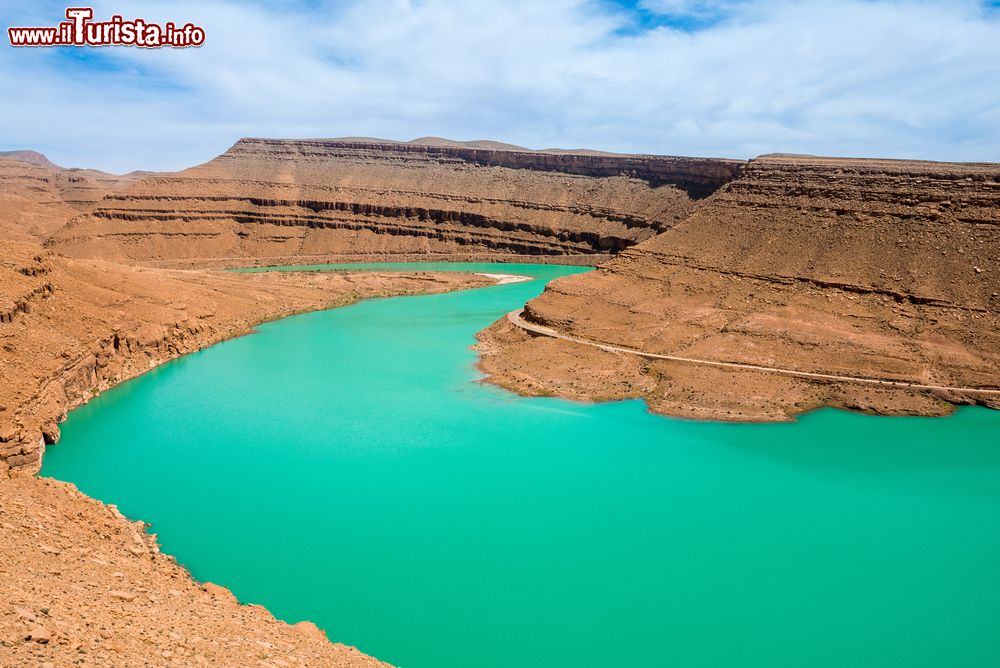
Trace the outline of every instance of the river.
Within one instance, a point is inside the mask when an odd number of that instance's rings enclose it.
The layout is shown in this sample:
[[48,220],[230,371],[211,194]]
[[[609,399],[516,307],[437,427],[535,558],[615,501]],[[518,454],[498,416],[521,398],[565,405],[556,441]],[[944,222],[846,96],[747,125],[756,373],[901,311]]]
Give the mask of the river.
[[547,280],[582,269],[543,265],[456,264],[449,268],[535,276],[533,281],[439,295],[368,300],[348,307],[290,317],[155,369],[73,411],[62,428],[62,441],[48,450],[42,474],[72,482],[85,492],[151,524],[163,547],[198,578],[226,585],[244,602],[260,603],[285,621],[313,620],[333,638],[403,668],[590,666],[967,666],[1000,666],[1000,412],[964,407],[948,418],[883,418],[822,409],[792,423],[755,425],[686,421],[651,415],[638,400],[591,405],[550,398],[523,398],[479,381],[473,334],[539,293]]

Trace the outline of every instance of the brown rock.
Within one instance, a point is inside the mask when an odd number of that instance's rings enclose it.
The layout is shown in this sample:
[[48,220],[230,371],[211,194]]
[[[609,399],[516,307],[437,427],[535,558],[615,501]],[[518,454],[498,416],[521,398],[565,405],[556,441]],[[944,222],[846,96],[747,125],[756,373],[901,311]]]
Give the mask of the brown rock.
[[[742,162],[732,160],[532,151],[515,147],[486,148],[453,142],[405,143],[370,140],[289,140],[243,139],[214,161],[176,174],[149,176],[59,231],[50,245],[71,256],[147,262],[164,260],[169,266],[217,264],[220,258],[312,259],[386,257],[425,259],[432,256],[493,258],[598,255],[615,252],[653,236],[687,214],[697,201],[715,190],[741,170]],[[163,233],[170,233],[170,243],[163,243]]]
[[[0,611],[0,666],[37,666],[44,660],[59,666],[92,665],[176,665],[259,666],[266,647],[271,647],[275,656],[293,665],[344,668],[381,668],[385,665],[344,646],[322,641],[256,610],[237,604],[231,596],[213,597],[198,591],[187,572],[169,559],[139,560],[126,555],[134,524],[110,512],[108,508],[74,490],[70,485],[42,478],[19,476],[0,482],[0,507],[4,515],[15,512],[33,529],[5,534],[0,541],[0,584],[9,607]],[[55,543],[54,536],[72,546],[89,545],[94,552],[111,556],[112,565],[95,563],[69,548],[47,557],[44,570],[37,567],[40,545]],[[128,591],[122,591],[122,580],[129,582]]]
[[[750,162],[739,177],[729,182],[666,232],[622,252],[595,272],[556,280],[525,309],[526,319],[574,337],[652,353],[838,375],[893,379],[913,383],[967,387],[996,387],[1000,372],[1000,314],[990,296],[1000,288],[998,272],[970,273],[968,264],[995,266],[1000,255],[1000,236],[992,231],[1000,205],[1000,192],[988,184],[1000,179],[1000,165],[783,157],[763,157]],[[655,412],[727,420],[779,420],[823,405],[857,407],[892,414],[942,414],[951,410],[950,402],[983,401],[982,396],[888,388],[848,382],[803,380],[766,372],[723,370],[704,365],[659,361],[629,364],[619,355],[567,342],[516,335],[502,321],[483,334],[483,367],[498,384],[527,393],[551,393],[583,399],[643,396]],[[920,217],[912,203],[935,198],[968,201],[968,207],[942,209],[939,221]],[[908,326],[902,331],[888,323],[905,316]]]
[[31,627],[24,639],[40,644],[48,644],[52,639],[52,632],[44,626],[38,625]]
[[124,591],[116,591],[114,590],[109,592],[109,596],[114,599],[122,601],[127,602],[133,601],[136,597],[135,593]]
[[228,588],[209,582],[207,582],[202,585],[202,589],[217,598],[229,602],[237,602],[236,598]]
[[14,606],[13,611],[19,618],[29,622],[36,622],[36,614],[26,608]]
[[[0,238],[32,243],[40,243],[72,217],[87,209],[106,194],[119,189],[136,179],[138,175],[118,176],[92,170],[64,169],[47,161],[43,164],[24,157],[24,152],[0,154],[0,208]],[[32,256],[21,268],[26,276],[41,276],[46,269]]]
[[327,640],[327,636],[326,633],[312,622],[308,621],[301,621],[293,625],[296,630],[305,635],[318,639]]

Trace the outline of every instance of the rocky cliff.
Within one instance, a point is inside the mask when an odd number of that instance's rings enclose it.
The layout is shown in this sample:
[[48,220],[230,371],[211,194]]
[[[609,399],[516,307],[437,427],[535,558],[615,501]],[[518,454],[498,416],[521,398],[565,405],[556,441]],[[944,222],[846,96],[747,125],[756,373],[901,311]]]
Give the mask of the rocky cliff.
[[97,664],[101,665],[296,665],[379,668],[385,665],[352,648],[329,642],[324,632],[306,621],[289,626],[258,605],[241,605],[223,586],[197,583],[160,548],[141,523],[128,521],[114,508],[88,498],[66,483],[27,475],[37,469],[45,447],[59,439],[58,420],[79,403],[162,362],[249,330],[257,322],[303,310],[337,306],[371,296],[422,293],[492,284],[491,279],[455,273],[253,274],[139,268],[99,261],[71,260],[43,251],[37,245],[0,240],[0,601],[0,652],[5,666]]
[[37,471],[46,444],[59,440],[58,422],[68,411],[98,393],[170,359],[245,332],[258,322],[305,310],[334,307],[372,296],[422,293],[490,284],[489,279],[461,274],[320,274],[195,272],[131,267],[100,261],[68,260],[27,244],[0,240],[0,393],[0,479],[9,471]]
[[439,141],[404,143],[362,139],[300,141],[245,139],[211,162],[176,174],[146,177],[121,193],[112,194],[90,213],[75,219],[52,240],[49,246],[69,255],[138,262],[207,263],[286,263],[329,259],[458,257],[505,259],[519,256],[604,257],[657,235],[688,215],[699,201],[739,174],[743,162],[727,160],[615,155],[589,152],[543,151]]
[[64,169],[53,164],[44,155],[31,151],[0,152],[0,238],[39,243],[43,241],[73,217],[88,209],[107,194],[122,188],[141,177],[139,173],[119,176],[94,170],[76,169]]
[[[1000,165],[988,165],[767,156],[750,162],[740,175],[671,229],[624,252],[594,272],[553,282],[542,296],[528,304],[525,318],[573,336],[649,352],[807,371],[966,387],[1000,387]],[[760,372],[633,358],[561,341],[532,338],[503,321],[484,334],[484,366],[500,383],[526,392],[563,394],[579,398],[646,397],[653,410],[676,415],[728,419],[777,419],[818,406],[835,405],[888,413],[942,413],[958,402],[996,403],[995,398],[958,392],[922,392],[789,377]]]
[[172,358],[245,332],[258,322],[304,310],[333,307],[373,296],[422,293],[492,284],[491,278],[453,273],[250,274],[143,268],[95,260],[68,259],[41,248],[39,241],[127,179],[89,170],[64,170],[28,151],[0,158],[0,601],[0,653],[4,665],[74,665],[85,661],[99,665],[297,665],[377,668],[386,665],[352,648],[329,642],[325,633],[309,622],[288,625],[257,605],[242,605],[223,586],[197,583],[167,555],[160,554],[155,538],[112,508],[84,496],[68,484],[28,475],[38,469],[46,446],[59,440],[58,421],[72,408],[103,391]]

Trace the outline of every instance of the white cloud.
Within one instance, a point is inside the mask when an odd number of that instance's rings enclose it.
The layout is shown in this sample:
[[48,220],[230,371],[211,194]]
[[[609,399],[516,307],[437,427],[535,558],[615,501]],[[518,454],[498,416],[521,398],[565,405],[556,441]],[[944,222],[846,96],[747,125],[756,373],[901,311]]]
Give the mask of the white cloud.
[[[772,151],[963,160],[1000,160],[1000,23],[973,1],[896,0],[782,1],[654,0],[662,13],[725,11],[727,19],[691,33],[665,26],[636,31],[630,12],[591,0],[513,0],[503,3],[379,0],[293,12],[290,2],[275,6],[187,0],[153,11],[135,0],[99,0],[94,8],[98,18],[117,13],[157,20],[191,20],[204,26],[209,37],[203,48],[180,51],[115,48],[99,52],[115,68],[105,71],[67,63],[65,56],[0,48],[0,87],[17,93],[0,98],[6,146],[40,148],[56,161],[121,170],[178,168],[213,157],[240,136],[312,136],[371,135],[403,139],[432,134],[464,139],[489,138],[537,147],[559,146],[660,153],[744,157]],[[56,22],[62,9],[53,4],[30,17],[42,25]]]

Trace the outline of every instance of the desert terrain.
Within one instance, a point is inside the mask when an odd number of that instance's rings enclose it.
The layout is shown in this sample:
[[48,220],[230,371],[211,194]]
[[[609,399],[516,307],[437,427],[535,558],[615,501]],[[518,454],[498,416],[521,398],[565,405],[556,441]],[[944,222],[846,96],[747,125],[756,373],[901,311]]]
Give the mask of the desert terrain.
[[159,548],[142,527],[64,483],[30,476],[40,465],[45,447],[59,440],[58,424],[67,411],[103,391],[175,357],[251,331],[255,324],[298,312],[346,305],[367,297],[427,293],[493,284],[498,279],[453,273],[246,274],[137,267],[97,260],[72,260],[41,248],[47,234],[81,213],[107,192],[132,181],[127,177],[81,182],[66,174],[39,155],[19,153],[0,158],[0,200],[4,205],[0,237],[0,597],[0,654],[4,666],[73,665],[293,665],[384,666],[354,649],[330,642],[322,631],[307,623],[289,626],[258,606],[243,606],[223,587],[196,583]]
[[[134,523],[65,484],[33,477],[66,412],[94,395],[168,360],[251,330],[259,322],[381,295],[417,294],[485,285],[504,278],[428,272],[345,274],[220,272],[225,267],[341,261],[452,260],[532,261],[598,265],[594,272],[555,280],[522,314],[526,328],[505,317],[479,335],[480,364],[490,381],[521,393],[589,400],[643,398],[655,413],[702,419],[771,422],[824,406],[887,414],[942,415],[967,402],[1000,408],[998,394],[876,385],[650,358],[595,347],[582,341],[648,353],[803,372],[989,390],[1000,388],[1000,165],[773,156],[748,161],[529,149],[490,142],[453,142],[430,137],[407,143],[352,137],[338,140],[244,139],[210,162],[173,174],[136,173],[120,177],[90,170],[66,170],[26,150],[0,156],[0,592],[0,651],[14,665],[118,664],[181,665],[379,665],[354,650],[330,643],[315,627],[286,625],[259,608],[239,605],[223,588],[195,583]],[[541,337],[532,327],[564,335]]]
[[352,649],[329,643],[323,633],[308,625],[292,627],[274,619],[263,608],[242,606],[222,587],[202,588],[167,557],[159,555],[155,542],[136,525],[64,483],[27,476],[39,467],[45,446],[59,440],[58,423],[70,409],[98,393],[174,357],[250,331],[256,323],[301,311],[346,305],[364,297],[422,293],[492,284],[493,279],[456,274],[229,274],[128,267],[104,262],[67,260],[27,244],[0,242],[0,291],[4,306],[0,328],[0,367],[4,381],[0,387],[0,476],[13,478],[0,481],[0,596],[6,604],[0,612],[0,654],[8,665],[203,665],[301,665],[368,666],[382,665]]
[[174,174],[150,176],[115,194],[53,235],[48,247],[70,256],[169,266],[230,266],[234,264],[282,264],[381,259],[459,259],[594,262],[657,234],[688,215],[698,200],[715,190],[740,169],[740,161],[541,152],[432,141],[405,143],[361,139],[300,141],[242,139],[223,155],[203,165]]
[[[700,203],[691,215],[662,234],[627,249],[592,273],[557,280],[525,308],[524,319],[573,337],[650,353],[774,367],[798,371],[957,387],[1000,389],[1000,166],[777,156],[751,160],[740,176]],[[640,358],[528,333],[503,319],[481,335],[482,366],[493,381],[516,391],[592,400],[644,397],[654,412],[690,418],[759,421],[782,420],[824,405],[876,413],[941,415],[966,402],[998,407],[998,394],[914,390]]]
[[[242,139],[217,159],[176,174],[149,176],[112,194],[53,234],[46,246],[67,256],[172,267],[391,259],[462,259],[551,261],[599,265],[597,272],[556,282],[526,308],[524,319],[574,337],[646,352],[836,376],[853,376],[950,387],[998,388],[997,334],[1000,174],[998,165],[772,155],[748,161],[529,149],[492,142],[455,142],[430,137],[406,143],[362,138],[333,140]],[[520,392],[588,399],[643,397],[656,413],[726,420],[780,420],[825,405],[879,413],[943,414],[959,403],[995,403],[992,394],[910,390],[637,359],[534,336],[502,320],[481,336],[482,367],[496,383]]]
[[0,151],[0,239],[42,243],[70,219],[84,211],[106,195],[140,178],[143,173],[134,173],[122,176],[86,169],[64,169],[52,163],[42,154],[32,151]]

